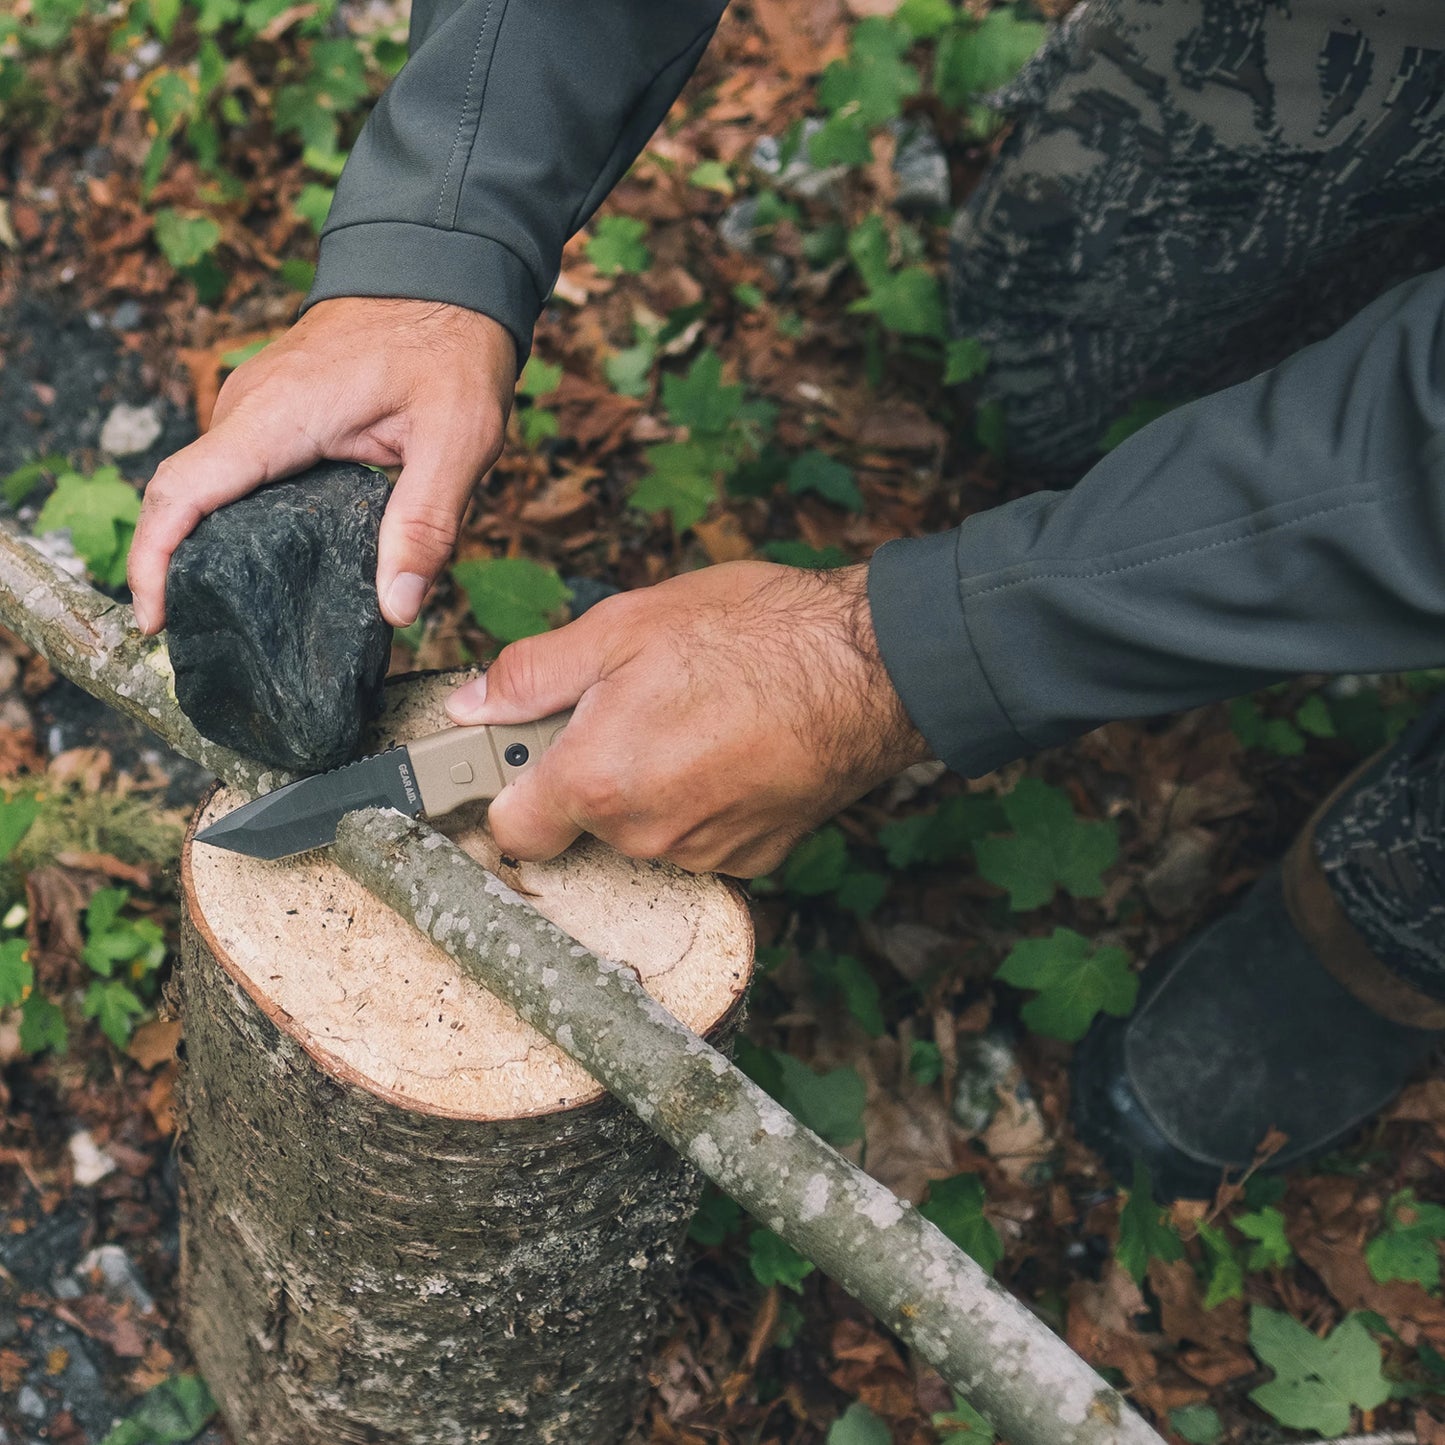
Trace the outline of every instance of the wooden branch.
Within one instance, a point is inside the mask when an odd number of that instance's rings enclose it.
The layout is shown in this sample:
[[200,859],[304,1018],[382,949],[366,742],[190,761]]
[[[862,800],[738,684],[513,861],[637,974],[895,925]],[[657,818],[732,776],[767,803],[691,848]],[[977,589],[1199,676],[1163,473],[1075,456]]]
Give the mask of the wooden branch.
[[[1100,1377],[1033,1314],[890,1190],[851,1165],[646,994],[630,969],[583,950],[432,828],[389,811],[369,811],[346,819],[332,854],[340,865],[455,958],[462,968],[578,1061],[646,1123],[750,1212],[820,1266],[941,1371],[946,1380],[992,1419],[1012,1445],[1161,1445],[1161,1438]],[[95,696],[139,719],[175,748],[243,790],[262,791],[286,779],[200,737],[175,706],[163,649],[136,633],[130,611],[64,575],[10,523],[0,522],[0,622],[49,658],[54,668]]]

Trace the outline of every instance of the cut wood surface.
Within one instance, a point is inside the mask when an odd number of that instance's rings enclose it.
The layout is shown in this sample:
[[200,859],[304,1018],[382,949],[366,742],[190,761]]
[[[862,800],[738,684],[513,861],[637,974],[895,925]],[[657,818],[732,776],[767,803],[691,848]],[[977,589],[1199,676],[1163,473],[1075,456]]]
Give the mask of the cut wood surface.
[[[644,1397],[656,1338],[670,1311],[701,1176],[561,1051],[319,850],[278,862],[250,859],[194,841],[196,829],[243,798],[222,789],[209,799],[183,846],[180,990],[188,1054],[182,1081],[182,1300],[191,1347],[240,1445],[322,1445],[380,1438],[403,1445],[619,1443]],[[752,921],[736,889],[719,880],[625,859],[595,842],[548,864],[505,865],[473,810],[443,820],[462,850],[501,873],[565,934],[550,940],[558,955],[597,949],[635,972],[699,1033],[726,1047],[739,1014],[752,963]],[[394,685],[374,743],[378,748],[444,727],[443,699],[461,678],[435,675]]]
[[[648,1125],[732,1196],[828,1272],[987,1414],[1011,1445],[1162,1445],[1162,1439],[1111,1385],[935,1227],[806,1129],[638,986],[629,971],[581,946],[538,915],[526,899],[426,825],[387,811],[370,811],[344,819],[332,855],[341,867],[450,953],[460,966],[581,1063]],[[47,657],[55,669],[103,700],[146,723],[173,746],[243,789],[273,788],[285,779],[205,740],[180,714],[167,686],[164,650],[138,635],[130,610],[74,580],[34,548],[12,523],[0,522],[0,622]],[[570,945],[557,963],[556,941]]]
[[[258,860],[208,845],[184,850],[182,883],[188,915],[213,953],[271,1020],[291,1035],[332,1074],[411,1108],[460,1118],[502,1119],[567,1107],[600,1097],[604,1090],[590,1074],[492,993],[464,975],[455,961],[351,878],[322,850],[281,861]],[[552,862],[507,864],[484,828],[485,808],[473,806],[441,821],[453,841],[586,949],[632,967],[652,995],[690,1028],[705,1035],[740,1002],[751,967],[751,917],[738,891],[716,878],[690,875],[668,865],[630,860],[589,839]],[[374,737],[379,748],[446,727],[443,699],[464,677],[459,674],[393,690]],[[246,798],[222,787],[208,800],[197,826],[202,828]]]

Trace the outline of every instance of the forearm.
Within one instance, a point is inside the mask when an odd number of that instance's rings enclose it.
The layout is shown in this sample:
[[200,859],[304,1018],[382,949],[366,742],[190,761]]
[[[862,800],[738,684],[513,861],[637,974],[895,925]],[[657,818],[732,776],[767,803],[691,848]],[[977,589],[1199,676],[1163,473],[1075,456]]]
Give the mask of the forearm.
[[563,244],[584,224],[654,131],[700,57],[723,11],[725,0],[415,0],[410,59],[375,108],[344,170],[322,238],[317,278],[306,304],[337,296],[398,296],[464,305],[501,321],[525,356],[537,315],[556,278]]
[[1334,336],[1256,379],[1171,413],[1112,452],[1070,492],[1038,494],[971,518],[952,534],[886,545],[871,565],[870,596],[883,657],[911,715],[938,754],[963,773],[979,773],[1112,719],[1155,714],[1229,696],[1302,672],[1409,668],[1445,662],[1445,271],[1394,289]]

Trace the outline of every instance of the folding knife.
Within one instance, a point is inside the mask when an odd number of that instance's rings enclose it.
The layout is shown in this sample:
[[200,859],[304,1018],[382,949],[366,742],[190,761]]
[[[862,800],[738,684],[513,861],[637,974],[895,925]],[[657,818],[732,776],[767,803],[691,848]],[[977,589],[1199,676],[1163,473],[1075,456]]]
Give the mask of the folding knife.
[[350,811],[387,806],[411,816],[444,814],[466,803],[495,798],[501,789],[535,764],[561,733],[572,713],[564,712],[536,722],[514,726],[470,726],[450,728],[330,771],[293,782],[234,809],[195,836],[197,841],[259,858],[277,859],[334,843],[341,818]]

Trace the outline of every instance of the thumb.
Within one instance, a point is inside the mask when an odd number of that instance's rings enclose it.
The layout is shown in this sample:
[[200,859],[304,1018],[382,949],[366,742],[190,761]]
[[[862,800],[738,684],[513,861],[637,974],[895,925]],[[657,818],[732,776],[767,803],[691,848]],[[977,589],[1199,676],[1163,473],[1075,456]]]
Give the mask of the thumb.
[[451,557],[476,479],[485,468],[471,469],[429,451],[420,455],[410,453],[390,496],[379,533],[377,587],[381,611],[388,622],[401,628],[415,621],[430,586]]
[[512,724],[533,721],[574,706],[588,689],[601,680],[604,650],[581,619],[550,633],[527,638],[505,647],[484,674],[459,688],[447,701],[447,710],[453,721],[463,724]]
[[552,858],[564,851],[582,832],[581,824],[573,816],[558,789],[554,754],[547,754],[538,764],[506,787],[488,806],[488,827],[504,855],[520,859],[537,860]]

